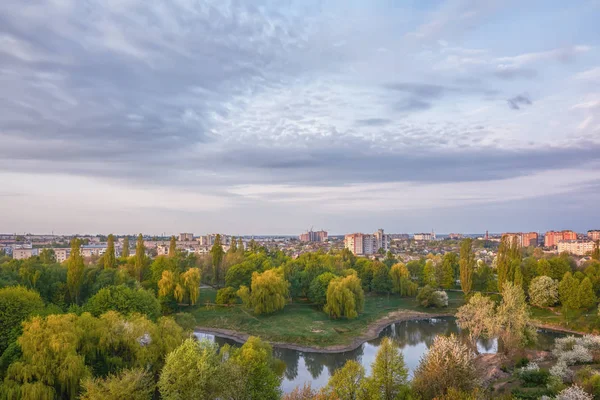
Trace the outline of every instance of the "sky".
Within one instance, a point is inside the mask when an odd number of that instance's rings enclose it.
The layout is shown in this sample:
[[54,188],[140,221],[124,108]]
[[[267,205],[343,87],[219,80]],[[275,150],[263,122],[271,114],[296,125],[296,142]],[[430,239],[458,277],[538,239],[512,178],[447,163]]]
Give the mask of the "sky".
[[600,230],[600,0],[557,1],[467,0],[432,1],[190,0],[4,0],[0,2],[0,233],[161,233],[298,234],[312,227],[338,234],[375,231],[378,227],[392,233],[430,231],[467,233],[561,229]]

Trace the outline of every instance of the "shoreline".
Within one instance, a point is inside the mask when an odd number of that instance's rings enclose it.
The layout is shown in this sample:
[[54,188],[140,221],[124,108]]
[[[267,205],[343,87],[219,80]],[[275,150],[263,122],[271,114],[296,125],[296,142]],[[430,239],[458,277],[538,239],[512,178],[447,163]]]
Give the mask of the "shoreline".
[[[394,323],[412,320],[424,320],[433,318],[448,317],[454,317],[454,314],[444,313],[428,313],[413,311],[394,311],[368,325],[366,331],[352,339],[351,344],[341,345],[331,345],[323,347],[296,344],[285,342],[267,341],[271,346],[282,349],[287,349],[299,351],[306,353],[342,353],[354,350],[366,342],[377,338],[383,329]],[[241,344],[245,343],[251,335],[244,332],[240,332],[228,329],[196,326],[193,332],[212,334],[234,341]]]
[[[444,317],[456,317],[452,314],[448,313],[429,313],[405,310],[403,311],[394,311],[368,325],[366,331],[352,339],[351,343],[347,344],[331,345],[323,347],[304,345],[287,342],[282,342],[266,340],[271,346],[282,349],[286,349],[300,351],[306,353],[328,353],[332,354],[352,351],[356,349],[366,342],[376,339],[380,335],[381,331],[391,324],[404,321],[413,321]],[[212,334],[243,344],[247,341],[251,334],[228,329],[198,326],[194,328],[194,332]],[[587,333],[557,326],[534,322],[536,328],[559,333],[583,335]]]

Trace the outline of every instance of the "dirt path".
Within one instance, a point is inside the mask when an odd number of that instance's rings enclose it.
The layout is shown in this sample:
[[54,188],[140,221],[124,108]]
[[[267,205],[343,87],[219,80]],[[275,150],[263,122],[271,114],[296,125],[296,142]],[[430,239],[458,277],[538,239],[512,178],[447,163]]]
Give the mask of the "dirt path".
[[[390,312],[385,316],[370,324],[365,332],[353,339],[351,343],[346,345],[334,345],[322,347],[297,345],[293,343],[277,342],[268,342],[274,347],[286,349],[290,349],[305,352],[330,353],[340,353],[354,350],[366,342],[370,340],[376,339],[384,328],[394,323],[409,320],[420,320],[441,317],[449,317],[453,314],[441,313],[436,314],[402,310]],[[214,334],[244,344],[251,335],[247,333],[226,329],[203,327],[197,326],[195,331],[202,333]]]

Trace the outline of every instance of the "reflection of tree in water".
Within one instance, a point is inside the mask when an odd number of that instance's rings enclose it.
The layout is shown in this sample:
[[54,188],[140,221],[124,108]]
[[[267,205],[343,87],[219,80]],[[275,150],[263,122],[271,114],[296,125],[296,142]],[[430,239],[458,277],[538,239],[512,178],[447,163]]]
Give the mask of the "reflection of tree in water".
[[446,318],[434,318],[426,320],[403,321],[393,324],[385,328],[379,338],[369,342],[370,343],[377,346],[379,345],[383,337],[392,337],[401,349],[407,346],[415,346],[423,342],[429,347],[437,335],[444,335],[444,336],[459,332],[453,320]]
[[357,349],[350,351],[342,353],[313,353],[315,356],[315,360],[318,361],[327,368],[329,374],[332,375],[338,369],[344,366],[345,362],[349,360],[354,360],[360,362],[362,358],[363,352],[363,347],[361,344]]
[[274,357],[279,359],[283,361],[286,365],[285,376],[288,380],[293,380],[297,378],[298,372],[298,364],[300,356],[300,352],[294,350],[286,349],[274,348],[273,353]]
[[323,364],[319,358],[319,353],[303,353],[303,356],[306,367],[313,379],[317,379],[321,374],[324,368]]

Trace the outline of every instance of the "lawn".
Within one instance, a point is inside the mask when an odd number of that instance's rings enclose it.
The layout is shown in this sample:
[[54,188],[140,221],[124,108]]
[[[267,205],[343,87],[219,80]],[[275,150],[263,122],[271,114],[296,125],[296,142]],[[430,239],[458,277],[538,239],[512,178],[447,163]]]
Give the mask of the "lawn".
[[532,314],[532,318],[541,324],[582,332],[597,332],[600,326],[600,321],[595,308],[590,311],[573,311],[568,313],[568,318],[567,318],[557,309],[556,312],[545,308],[531,307]]
[[188,310],[195,316],[198,326],[229,329],[255,335],[267,340],[308,345],[326,346],[330,345],[347,344],[366,330],[369,324],[390,312],[403,309],[414,311],[438,313],[454,313],[459,306],[463,304],[463,293],[449,292],[449,307],[444,309],[428,309],[420,307],[417,303],[415,298],[402,298],[396,295],[385,296],[367,295],[365,299],[365,308],[358,318],[350,320],[344,319],[332,320],[322,311],[302,301],[292,303],[287,305],[284,310],[267,316],[255,316],[249,311],[245,310],[239,305],[232,307],[205,307],[206,300],[214,304],[216,291],[212,289],[202,289],[198,305]]

